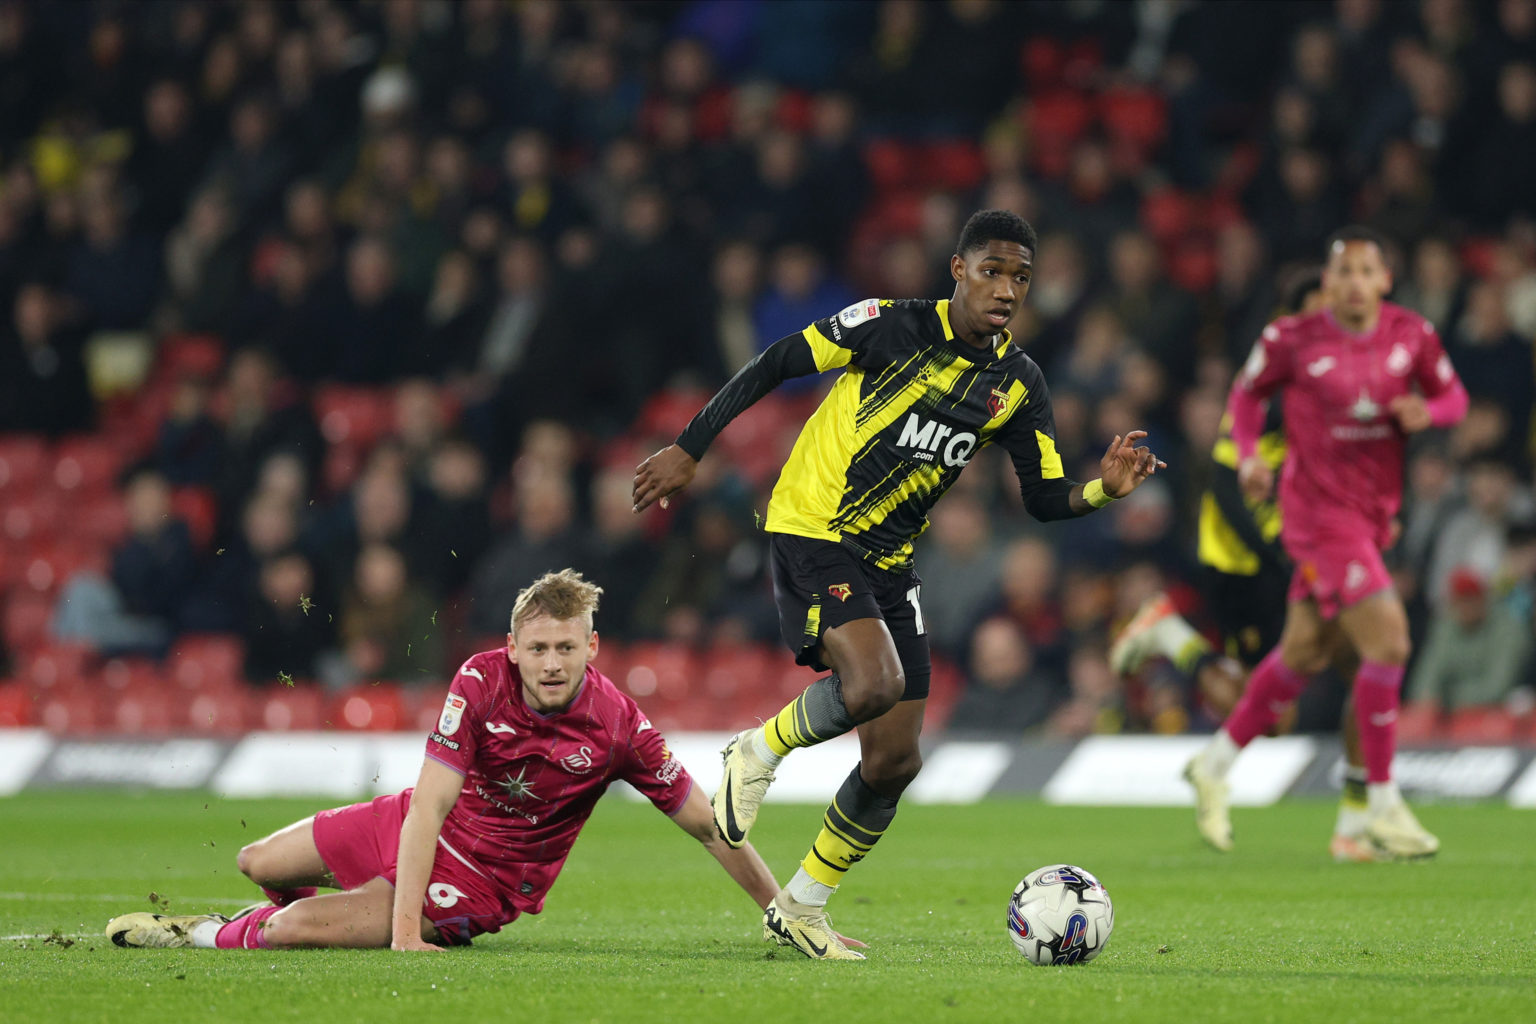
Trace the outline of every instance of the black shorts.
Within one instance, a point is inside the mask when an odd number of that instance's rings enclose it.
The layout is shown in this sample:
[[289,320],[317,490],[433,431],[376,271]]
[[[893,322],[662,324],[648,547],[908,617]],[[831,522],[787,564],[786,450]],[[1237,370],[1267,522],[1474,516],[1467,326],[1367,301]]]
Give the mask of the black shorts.
[[1251,669],[1278,644],[1286,616],[1289,575],[1281,570],[1266,567],[1254,576],[1229,574],[1206,567],[1206,594],[1227,652]]
[[919,603],[921,580],[913,570],[881,570],[835,542],[777,533],[770,533],[771,571],[782,636],[798,662],[822,671],[829,668],[817,658],[822,634],[827,630],[859,618],[882,618],[890,631],[905,678],[903,701],[927,698],[931,672],[929,648]]

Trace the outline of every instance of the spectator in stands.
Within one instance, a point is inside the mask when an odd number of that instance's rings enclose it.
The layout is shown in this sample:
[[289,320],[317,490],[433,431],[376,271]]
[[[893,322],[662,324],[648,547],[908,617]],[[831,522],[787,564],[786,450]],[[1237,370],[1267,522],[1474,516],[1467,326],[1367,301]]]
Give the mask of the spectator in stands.
[[179,486],[211,486],[217,482],[220,470],[219,462],[222,454],[222,433],[210,413],[211,385],[205,378],[188,373],[176,381],[165,420],[161,424],[156,443],[155,464],[172,485]]
[[567,566],[580,565],[581,532],[576,517],[575,493],[569,475],[545,471],[534,471],[518,476],[516,498],[517,513],[514,526],[488,551],[474,572],[470,584],[469,626],[475,633],[486,634],[505,633],[505,610],[526,581]]
[[171,487],[164,475],[150,465],[141,465],[126,475],[123,492],[129,525],[129,535],[113,554],[109,580],[85,573],[72,579],[62,593],[53,628],[60,638],[85,642],[105,653],[164,653],[180,624],[178,612],[195,578],[196,560],[186,523],[171,516]]
[[312,564],[301,552],[291,550],[267,558],[258,569],[256,590],[239,625],[245,648],[244,676],[255,685],[274,686],[285,680],[307,681],[316,677],[320,656],[335,643],[334,612],[316,605],[316,580]]
[[156,301],[161,278],[161,262],[157,257],[155,243],[146,236],[131,232],[122,198],[107,175],[82,192],[80,211],[82,236],[69,255],[66,289],[80,304],[93,327],[108,330],[133,330],[143,328]]
[[655,543],[643,534],[644,520],[633,514],[632,484],[633,474],[626,466],[615,466],[601,470],[592,481],[591,526],[584,543],[583,564],[602,567],[605,583],[603,612],[604,636],[626,641],[641,636],[636,621],[639,604],[658,567],[660,553]]
[[1020,733],[1042,724],[1064,697],[1065,687],[1059,678],[1036,668],[1028,641],[1017,623],[1005,618],[995,617],[983,621],[971,634],[966,689],[949,717],[948,728]]
[[[935,650],[953,657],[963,652],[978,613],[996,591],[999,580],[1002,546],[994,536],[986,507],[972,494],[953,492],[933,509],[931,527],[921,542],[923,550],[923,610],[929,641]],[[968,640],[974,650],[977,641],[973,635]]]
[[1507,526],[1518,512],[1529,512],[1529,495],[1521,493],[1511,467],[1495,458],[1484,456],[1466,469],[1466,505],[1448,518],[1436,542],[1424,588],[1432,604],[1439,607],[1444,597],[1451,593],[1449,583],[1453,568],[1465,566],[1487,579],[1497,573],[1503,561]]
[[1536,378],[1532,371],[1532,344],[1511,331],[1503,295],[1498,285],[1490,281],[1481,281],[1469,288],[1466,311],[1445,340],[1445,348],[1471,397],[1488,400],[1506,410],[1511,426],[1509,445],[1501,455],[1512,462],[1522,459],[1529,440],[1529,430]]
[[422,500],[421,525],[412,529],[417,539],[415,546],[422,558],[417,577],[437,595],[456,594],[466,585],[475,566],[491,545],[492,537],[487,497],[487,471],[484,455],[464,438],[450,437],[439,444],[430,454],[426,474],[426,491]]
[[[256,591],[261,567],[271,559],[293,548],[299,537],[298,511],[291,495],[275,489],[257,491],[241,509],[239,527],[205,558],[197,582],[188,595],[182,611],[182,621],[190,631],[237,631],[243,628],[245,613]],[[323,606],[330,603],[317,584],[309,589],[310,597]]]
[[1076,738],[1098,733],[1117,733],[1124,730],[1126,719],[1123,686],[1119,679],[1110,669],[1101,650],[1080,646],[1072,652],[1068,662],[1069,698],[1053,712],[1047,724],[1047,733],[1054,736]]
[[124,169],[135,193],[135,223],[141,230],[156,238],[162,237],[182,218],[188,199],[201,177],[207,154],[206,138],[196,129],[194,102],[184,82],[177,77],[165,77],[153,82],[143,95],[142,120],[136,130],[132,153]]
[[246,266],[249,254],[235,222],[235,212],[222,188],[210,187],[198,192],[192,199],[186,216],[165,239],[165,260],[170,306],[167,312],[167,326],[179,331],[224,333],[229,330],[249,284]]
[[23,284],[17,291],[6,331],[0,337],[0,429],[37,432],[55,436],[87,429],[94,423],[94,407],[87,380],[81,334],[66,323],[66,315],[54,290],[39,281]]
[[261,349],[245,349],[232,356],[225,377],[223,473],[218,487],[220,504],[227,518],[244,507],[264,462],[276,451],[299,453],[313,479],[324,451],[319,432],[306,406],[295,401],[293,393],[280,379],[272,356]]
[[765,596],[766,550],[752,534],[753,514],[749,501],[727,483],[687,507],[684,514],[692,520],[686,532],[675,531],[662,548],[659,564],[635,606],[633,624],[642,634],[691,645],[705,645],[717,631],[759,639],[772,635],[776,616]]
[[367,235],[353,242],[346,254],[342,277],[323,292],[316,313],[319,324],[313,340],[325,344],[329,358],[323,373],[327,379],[356,384],[376,384],[387,380],[396,373],[402,356],[419,335],[417,311],[397,284],[396,258],[384,239]]
[[1429,704],[1439,710],[1453,712],[1469,708],[1502,706],[1522,681],[1522,674],[1532,649],[1530,624],[1493,600],[1486,578],[1476,569],[1459,565],[1448,574],[1444,607],[1432,617],[1427,639],[1409,676],[1406,702]]
[[409,684],[439,685],[445,666],[445,626],[437,625],[437,609],[430,597],[412,585],[405,558],[398,549],[382,543],[369,543],[360,550],[338,617],[338,634],[345,661],[330,671],[327,682],[337,685],[361,681],[393,680]]
[[1113,311],[1136,344],[1152,356],[1168,375],[1176,379],[1187,379],[1193,371],[1197,308],[1190,296],[1163,276],[1161,259],[1152,239],[1139,230],[1118,232],[1109,244],[1108,281],[1098,300]]

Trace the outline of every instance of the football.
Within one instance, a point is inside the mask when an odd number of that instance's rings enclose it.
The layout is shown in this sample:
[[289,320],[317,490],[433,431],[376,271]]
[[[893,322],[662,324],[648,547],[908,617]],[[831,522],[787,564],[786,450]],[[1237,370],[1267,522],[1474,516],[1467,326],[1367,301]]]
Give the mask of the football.
[[1079,867],[1067,863],[1040,867],[1025,877],[1014,890],[1009,902],[1007,917],[1008,934],[1017,950],[1035,965],[1072,965],[1091,961],[1104,949],[1113,928],[1114,912],[1110,896],[1095,876]]

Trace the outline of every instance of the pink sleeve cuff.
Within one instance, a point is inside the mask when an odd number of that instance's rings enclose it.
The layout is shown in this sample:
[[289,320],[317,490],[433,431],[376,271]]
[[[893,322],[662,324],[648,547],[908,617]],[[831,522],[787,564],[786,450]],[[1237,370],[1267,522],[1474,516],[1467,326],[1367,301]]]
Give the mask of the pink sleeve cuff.
[[1466,414],[1469,403],[1468,395],[1460,380],[1455,380],[1446,390],[1435,396],[1426,398],[1426,406],[1430,414],[1432,424],[1436,427],[1447,427],[1459,422]]
[[1256,452],[1259,438],[1262,433],[1266,410],[1265,402],[1244,386],[1240,377],[1234,384],[1229,395],[1228,407],[1232,420],[1232,436],[1237,452],[1237,460],[1240,466],[1242,461]]

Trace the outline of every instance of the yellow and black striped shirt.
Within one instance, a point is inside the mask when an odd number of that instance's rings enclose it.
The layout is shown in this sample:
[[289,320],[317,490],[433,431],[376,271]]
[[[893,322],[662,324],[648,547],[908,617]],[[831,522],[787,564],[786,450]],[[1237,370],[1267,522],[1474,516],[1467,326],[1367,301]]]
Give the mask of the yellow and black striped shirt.
[[839,542],[884,569],[909,565],[914,541],[928,526],[928,512],[980,448],[995,442],[1010,452],[1028,510],[1038,519],[1073,516],[1066,497],[1071,488],[1056,450],[1049,392],[1039,367],[1002,332],[992,350],[977,350],[955,338],[948,319],[948,300],[868,300],[811,324],[799,335],[781,340],[760,358],[773,369],[747,368],[710,403],[677,442],[696,459],[726,421],[787,376],[844,368],[833,388],[803,428],[774,488],[764,528],[769,531]]
[[[1281,513],[1276,495],[1257,503],[1242,496],[1237,477],[1237,450],[1231,435],[1231,415],[1224,413],[1218,439],[1211,452],[1214,464],[1211,486],[1202,494],[1198,534],[1198,557],[1200,562],[1228,575],[1252,576],[1258,574],[1265,563],[1282,564],[1285,557],[1280,547]],[[1277,475],[1285,459],[1287,447],[1279,412],[1279,402],[1271,404],[1265,430],[1259,440],[1257,452]]]

